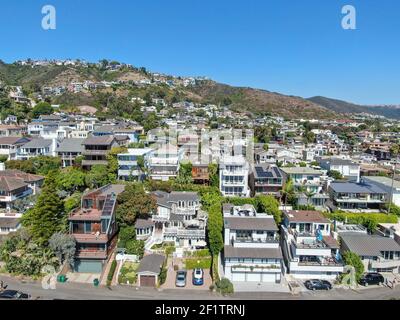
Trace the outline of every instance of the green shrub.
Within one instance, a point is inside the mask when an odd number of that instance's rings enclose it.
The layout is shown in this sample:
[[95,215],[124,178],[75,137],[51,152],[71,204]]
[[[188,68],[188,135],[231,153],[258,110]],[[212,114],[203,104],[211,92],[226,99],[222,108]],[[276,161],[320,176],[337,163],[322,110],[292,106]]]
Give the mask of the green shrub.
[[359,224],[365,226],[368,230],[372,231],[376,228],[379,223],[398,223],[398,217],[392,214],[376,213],[350,213],[338,211],[334,212],[326,215],[331,220],[335,220],[344,222],[347,218],[347,223],[352,224]]
[[217,291],[222,294],[225,295],[233,294],[234,293],[234,289],[233,285],[228,279],[224,278],[222,278],[222,279],[216,282]]
[[212,270],[211,275],[212,273],[213,282],[217,282],[221,279],[219,277],[218,266],[218,255],[214,255],[212,258]]
[[113,261],[110,268],[107,278],[107,286],[111,286],[112,280],[114,276],[116,269],[117,265],[117,261],[115,260],[113,260]]
[[[167,272],[168,270],[166,266],[167,262],[166,262],[165,262],[160,273],[159,278],[159,285],[163,285],[165,283],[167,276]],[[165,260],[167,261],[167,259]]]

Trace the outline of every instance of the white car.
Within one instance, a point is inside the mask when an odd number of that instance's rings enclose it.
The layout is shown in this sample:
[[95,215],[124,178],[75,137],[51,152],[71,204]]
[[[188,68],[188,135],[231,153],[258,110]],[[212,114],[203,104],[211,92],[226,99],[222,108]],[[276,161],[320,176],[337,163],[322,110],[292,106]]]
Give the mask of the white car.
[[200,286],[204,284],[204,273],[202,269],[201,269],[198,268],[193,271],[193,285],[197,285]]

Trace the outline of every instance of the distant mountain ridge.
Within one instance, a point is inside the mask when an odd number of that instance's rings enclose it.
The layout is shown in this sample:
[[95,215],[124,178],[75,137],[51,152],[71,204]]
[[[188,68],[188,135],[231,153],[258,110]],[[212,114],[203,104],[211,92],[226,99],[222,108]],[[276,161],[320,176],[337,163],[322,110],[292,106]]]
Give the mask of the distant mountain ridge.
[[378,105],[374,106],[368,105],[360,105],[336,99],[329,98],[320,96],[310,98],[306,99],[314,103],[337,113],[345,114],[354,113],[365,113],[382,116],[389,118],[396,119],[400,119],[400,105]]

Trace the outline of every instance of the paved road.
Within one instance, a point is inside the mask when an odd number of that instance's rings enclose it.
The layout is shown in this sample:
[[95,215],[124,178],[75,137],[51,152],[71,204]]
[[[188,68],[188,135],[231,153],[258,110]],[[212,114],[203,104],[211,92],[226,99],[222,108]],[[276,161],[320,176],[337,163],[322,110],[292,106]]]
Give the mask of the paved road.
[[341,289],[335,289],[331,291],[311,292],[304,292],[295,296],[291,294],[283,293],[237,293],[232,297],[226,298],[208,291],[178,290],[173,289],[160,291],[153,289],[141,289],[137,290],[133,288],[124,286],[118,286],[111,289],[104,287],[100,287],[96,288],[90,285],[77,284],[73,283],[57,284],[57,290],[44,290],[39,282],[30,281],[28,282],[22,282],[14,278],[4,276],[0,276],[0,280],[3,280],[7,284],[9,289],[16,289],[31,294],[34,299],[51,300],[55,299],[68,300],[212,300],[223,299],[228,300],[232,299],[255,300],[314,300],[318,299],[323,300],[373,300],[380,299],[387,300],[395,298],[400,300],[400,286],[393,290],[386,287],[382,287],[363,289],[357,291]]

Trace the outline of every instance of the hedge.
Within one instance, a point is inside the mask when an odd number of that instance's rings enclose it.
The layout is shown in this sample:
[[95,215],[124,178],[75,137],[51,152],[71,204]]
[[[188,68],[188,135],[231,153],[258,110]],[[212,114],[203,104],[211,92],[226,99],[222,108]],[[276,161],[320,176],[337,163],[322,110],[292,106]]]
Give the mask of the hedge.
[[114,276],[114,274],[116,270],[117,265],[117,261],[115,260],[113,260],[113,261],[110,268],[107,278],[107,286],[111,286],[112,280]]
[[398,223],[398,217],[392,214],[390,215],[383,213],[349,213],[337,211],[338,212],[328,213],[327,216],[330,220],[335,220],[345,222],[347,217],[347,223],[354,224],[358,224],[362,225],[366,227],[370,230],[374,230],[379,223]]

